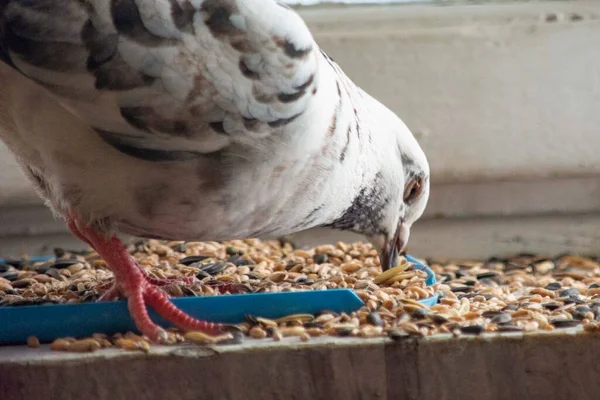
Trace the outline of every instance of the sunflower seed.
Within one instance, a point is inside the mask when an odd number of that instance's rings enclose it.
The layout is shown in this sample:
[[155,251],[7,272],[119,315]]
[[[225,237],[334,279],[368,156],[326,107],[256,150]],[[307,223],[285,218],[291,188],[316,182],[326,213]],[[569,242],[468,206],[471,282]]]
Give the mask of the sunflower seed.
[[81,263],[81,261],[76,259],[62,259],[55,261],[53,265],[52,263],[52,268],[59,269],[63,269],[69,267],[69,266]]
[[179,263],[180,264],[188,266],[192,264],[200,262],[205,260],[209,258],[208,256],[188,256],[178,261]]
[[461,333],[466,334],[471,334],[478,335],[484,332],[485,330],[483,326],[479,325],[468,325],[470,326],[465,326],[460,328]]
[[505,324],[511,321],[512,319],[511,315],[507,313],[500,313],[492,318],[491,321],[492,323],[501,324]]
[[568,328],[575,327],[581,325],[581,321],[577,320],[559,319],[555,320],[550,321],[553,326],[557,328]]

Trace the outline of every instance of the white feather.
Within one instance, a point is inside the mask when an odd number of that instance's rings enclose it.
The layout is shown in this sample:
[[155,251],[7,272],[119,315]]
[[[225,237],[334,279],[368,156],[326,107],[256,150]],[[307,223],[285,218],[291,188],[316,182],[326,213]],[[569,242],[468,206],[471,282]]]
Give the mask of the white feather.
[[[244,34],[229,37],[212,32],[203,8],[207,1],[189,0],[196,9],[190,30],[181,30],[172,18],[170,1],[134,0],[148,33],[170,41],[153,46],[121,33],[117,49],[129,72],[139,72],[156,79],[150,84],[118,91],[96,89],[93,74],[49,69],[31,64],[27,55],[11,50],[9,39],[1,38],[20,74],[3,63],[0,67],[0,124],[0,137],[24,164],[45,177],[51,193],[42,193],[60,214],[72,209],[88,220],[107,219],[113,228],[129,234],[159,236],[184,240],[220,240],[252,236],[279,235],[333,222],[350,207],[362,190],[374,184],[379,174],[381,188],[390,200],[382,210],[381,227],[390,231],[398,221],[406,177],[398,147],[429,175],[426,158],[409,130],[396,115],[356,87],[333,62],[323,55],[299,15],[270,0],[212,0],[212,5],[233,9],[229,21],[232,31]],[[46,15],[43,7],[34,12],[21,2],[10,2],[3,12],[9,27],[13,19],[29,15],[26,21],[49,31],[47,46],[58,40],[85,46],[78,35],[89,19],[100,35],[116,34],[119,30],[112,20],[109,1],[89,0],[95,13],[90,14],[76,7],[78,0],[63,0],[52,3],[56,9]],[[93,129],[108,131],[128,142],[145,149],[209,153],[218,152],[217,158],[201,157],[174,162],[154,162],[131,157],[103,141]],[[147,131],[136,127],[121,115],[120,107],[152,109],[158,122]],[[168,119],[180,120],[188,130],[177,135],[165,128]],[[425,195],[410,214],[410,224],[420,216],[427,200]],[[83,194],[76,202],[67,196],[67,189],[75,187]],[[226,135],[208,127],[208,122],[221,122]],[[304,93],[289,101],[276,100],[300,92],[305,85]],[[246,40],[240,50],[231,44],[238,38]],[[58,10],[76,10],[60,19]],[[273,127],[267,123],[297,117]],[[48,91],[34,81],[52,85]],[[306,49],[312,50],[303,55],[289,55]],[[241,62],[251,71],[244,74]]]

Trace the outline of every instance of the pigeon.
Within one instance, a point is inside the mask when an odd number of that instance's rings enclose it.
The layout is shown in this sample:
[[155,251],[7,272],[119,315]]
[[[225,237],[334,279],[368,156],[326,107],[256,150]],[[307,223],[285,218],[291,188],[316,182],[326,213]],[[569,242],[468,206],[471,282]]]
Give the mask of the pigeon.
[[232,328],[221,323],[197,320],[177,309],[160,286],[171,282],[152,279],[137,265],[120,239],[120,235],[169,240],[217,241],[284,236],[318,226],[363,234],[379,252],[382,269],[394,267],[408,240],[411,226],[422,214],[428,201],[430,173],[427,158],[412,133],[397,115],[354,84],[335,61],[318,46],[302,18],[290,7],[275,0],[4,0],[0,2],[0,137],[50,208],[65,221],[72,233],[97,251],[114,274],[114,286],[104,294],[103,301],[125,296],[132,318],[140,332],[156,343],[167,339],[166,331],[148,317],[147,306],[178,328],[219,334]]

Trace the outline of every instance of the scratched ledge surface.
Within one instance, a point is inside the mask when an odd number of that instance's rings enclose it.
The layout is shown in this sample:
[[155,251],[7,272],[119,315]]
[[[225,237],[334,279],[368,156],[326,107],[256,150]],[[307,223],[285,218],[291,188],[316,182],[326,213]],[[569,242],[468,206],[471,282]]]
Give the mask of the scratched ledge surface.
[[90,354],[54,353],[44,346],[38,349],[15,347],[0,347],[0,393],[7,399],[118,399],[338,399],[417,399],[422,400],[459,399],[463,400],[552,399],[597,399],[600,392],[600,336],[566,330],[539,335],[503,334],[487,334],[476,337],[453,338],[448,335],[396,342],[387,339],[319,338],[305,343],[296,338],[287,338],[280,342],[247,340],[242,346],[155,346],[149,354],[109,350]]

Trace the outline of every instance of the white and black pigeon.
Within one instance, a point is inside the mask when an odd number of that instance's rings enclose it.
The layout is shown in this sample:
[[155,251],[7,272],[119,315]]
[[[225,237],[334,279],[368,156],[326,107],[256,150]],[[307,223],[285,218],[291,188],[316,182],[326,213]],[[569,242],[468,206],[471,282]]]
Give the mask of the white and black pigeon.
[[174,240],[227,240],[250,237],[276,237],[319,226],[362,233],[378,248],[383,269],[394,265],[409,236],[410,226],[422,215],[429,196],[429,167],[424,153],[407,127],[393,112],[358,88],[318,46],[304,22],[292,9],[274,0],[0,0],[0,137],[17,158],[47,204],[67,222],[72,232],[95,249],[114,273],[115,285],[103,298],[122,295],[128,298],[130,314],[141,332],[156,342],[164,339],[167,333],[149,319],[145,305],[152,307],[167,320],[185,330],[223,331],[224,325],[196,320],[177,309],[157,286],[168,282],[150,279],[135,263],[115,234]]

